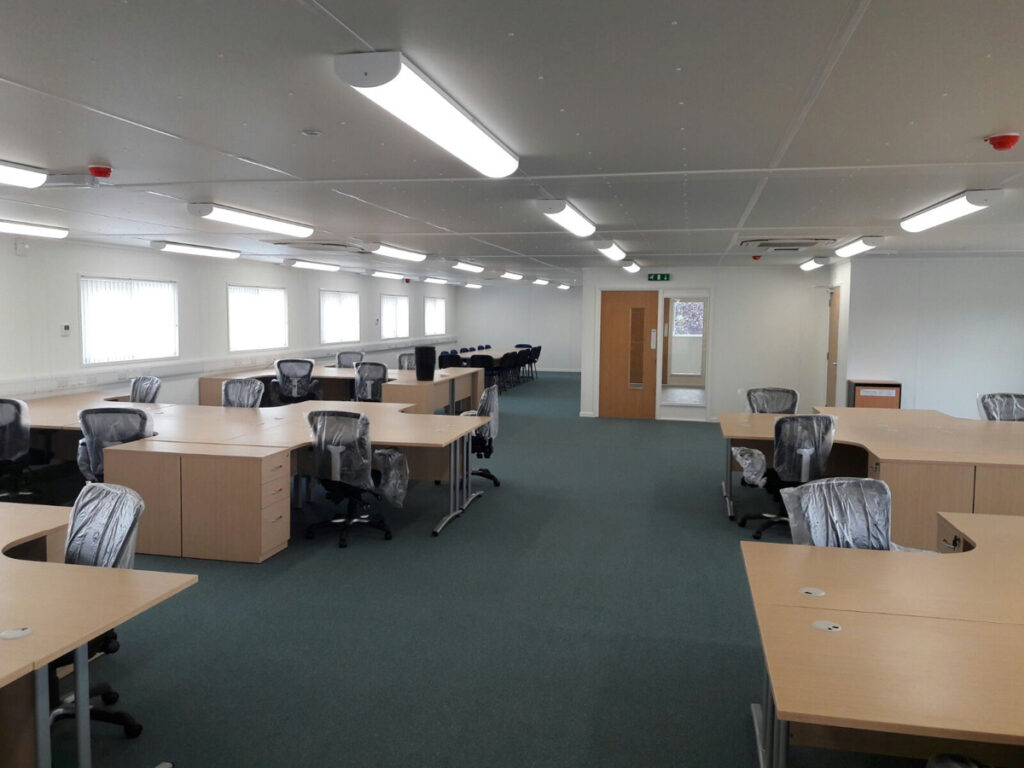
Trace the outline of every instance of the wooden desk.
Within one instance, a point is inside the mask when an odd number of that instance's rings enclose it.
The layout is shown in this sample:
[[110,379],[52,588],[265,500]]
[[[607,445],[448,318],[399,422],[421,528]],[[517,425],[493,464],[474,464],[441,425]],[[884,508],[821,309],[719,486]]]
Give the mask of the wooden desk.
[[[834,455],[830,460],[829,475],[871,476],[889,484],[893,502],[891,539],[906,546],[931,549],[936,542],[937,511],[991,514],[1024,514],[1020,499],[1024,497],[1024,425],[1013,422],[993,422],[954,418],[936,411],[835,408],[815,408],[816,411],[837,416]],[[770,460],[775,421],[780,416],[772,414],[729,413],[719,415],[727,453],[727,474],[722,486],[728,513],[732,519],[732,445],[737,444],[761,448]]]
[[[81,566],[15,559],[6,554],[18,546],[38,545],[35,554],[53,559],[61,558],[70,509],[0,502],[0,582],[4,585],[0,597],[1,629],[26,626],[33,630],[29,635],[13,640],[0,640],[0,740],[0,764],[50,766],[49,711],[47,664],[70,651],[75,651],[76,689],[88,691],[87,642],[197,582],[194,575]],[[80,707],[77,712],[79,765],[89,765],[89,736],[88,695],[76,697]]]
[[[783,766],[788,742],[918,757],[941,751],[962,751],[997,765],[1024,765],[1024,665],[1019,659],[1024,636],[1024,570],[1019,561],[1024,542],[1024,518],[943,513],[943,523],[977,546],[970,552],[946,555],[897,552],[874,552],[747,542],[741,544],[766,659],[767,675],[765,706],[752,708],[763,766]],[[840,625],[840,631],[824,631],[811,626],[817,620]],[[801,593],[806,586],[825,591],[818,597]]]

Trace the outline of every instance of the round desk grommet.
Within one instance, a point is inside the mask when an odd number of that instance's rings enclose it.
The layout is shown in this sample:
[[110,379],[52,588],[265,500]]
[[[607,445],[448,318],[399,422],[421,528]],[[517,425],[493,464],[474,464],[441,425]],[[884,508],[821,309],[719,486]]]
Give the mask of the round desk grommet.
[[800,594],[807,596],[816,597],[822,597],[826,595],[825,591],[819,588],[815,587],[803,587],[798,590]]
[[835,622],[826,620],[819,620],[812,622],[812,627],[819,630],[827,632],[837,632],[842,630],[841,625]]

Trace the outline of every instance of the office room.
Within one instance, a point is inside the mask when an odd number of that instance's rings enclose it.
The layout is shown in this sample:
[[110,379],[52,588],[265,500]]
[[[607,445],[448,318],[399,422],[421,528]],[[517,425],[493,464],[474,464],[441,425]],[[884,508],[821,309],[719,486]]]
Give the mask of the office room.
[[1024,628],[1016,571],[1024,472],[1024,308],[1024,197],[1022,1],[840,0],[517,3],[338,0],[0,0],[0,623],[0,766],[831,766],[1024,766],[1019,648]]

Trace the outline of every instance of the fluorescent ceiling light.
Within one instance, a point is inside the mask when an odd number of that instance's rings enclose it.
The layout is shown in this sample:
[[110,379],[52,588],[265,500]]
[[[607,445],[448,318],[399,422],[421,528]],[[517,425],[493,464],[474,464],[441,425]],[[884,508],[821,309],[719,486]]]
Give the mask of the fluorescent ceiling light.
[[310,237],[314,233],[314,228],[297,223],[209,203],[189,203],[187,207],[190,214],[211,220],[259,230],[277,233],[302,238]]
[[622,263],[622,269],[630,273],[636,273],[640,271],[640,266],[633,261],[626,261]]
[[867,237],[862,237],[855,241],[836,249],[835,252],[837,256],[847,258],[873,249],[880,245],[884,238],[875,236],[869,236]]
[[388,279],[399,280],[404,279],[404,275],[389,272],[381,271],[374,271],[372,274],[373,277]]
[[614,261],[622,261],[626,255],[624,251],[616,244],[613,241],[607,240],[596,241],[595,245],[599,252],[600,252],[608,258]]
[[506,279],[515,280],[521,280],[523,277],[523,275],[513,272],[507,271],[499,276]]
[[338,272],[341,268],[339,265],[295,259],[286,259],[283,265],[301,269],[332,272]]
[[829,263],[829,257],[819,256],[810,259],[800,264],[800,269],[804,271],[811,271],[817,269],[825,264]]
[[571,286],[564,284],[559,284],[557,287],[558,290],[569,290]]
[[480,273],[484,271],[483,267],[478,265],[460,261],[458,261],[451,268],[474,273]]
[[423,279],[425,283],[434,284],[448,284],[448,280],[434,277],[427,277]]
[[474,289],[479,289],[482,287],[480,284],[470,283],[466,283],[465,287],[467,288]]
[[545,215],[571,233],[579,237],[588,237],[596,231],[596,226],[565,200],[541,200],[536,202],[537,207]]
[[234,250],[208,247],[179,243],[163,241],[150,241],[150,246],[155,249],[164,252],[185,254],[228,259],[236,259],[240,257],[240,252]]
[[48,175],[46,171],[0,160],[0,184],[29,188],[39,188],[46,180]]
[[540,278],[533,280],[533,284],[538,285],[544,286],[549,284],[549,281]]
[[396,247],[384,244],[366,244],[366,249],[376,255],[390,257],[412,262],[422,262],[427,258],[426,254]]
[[1002,198],[1002,189],[995,190],[969,190],[902,220],[899,224],[904,231],[915,233],[920,232],[983,209]]
[[65,228],[53,227],[10,221],[0,221],[0,233],[7,233],[12,234],[55,239],[62,239],[68,237],[69,231]]
[[386,52],[343,54],[335,57],[335,72],[345,82],[441,147],[486,176],[497,178],[508,176],[518,168],[519,159],[495,137],[487,131],[467,112],[432,82],[398,51]]

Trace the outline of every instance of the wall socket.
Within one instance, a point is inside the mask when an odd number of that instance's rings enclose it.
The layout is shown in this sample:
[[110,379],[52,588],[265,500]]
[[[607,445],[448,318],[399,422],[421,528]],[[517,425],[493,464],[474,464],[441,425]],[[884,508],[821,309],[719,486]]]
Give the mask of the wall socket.
[[60,334],[62,337],[66,337],[70,336],[71,330],[71,326],[69,323],[65,323],[60,326]]

